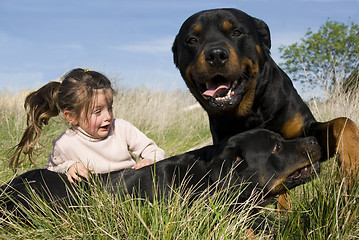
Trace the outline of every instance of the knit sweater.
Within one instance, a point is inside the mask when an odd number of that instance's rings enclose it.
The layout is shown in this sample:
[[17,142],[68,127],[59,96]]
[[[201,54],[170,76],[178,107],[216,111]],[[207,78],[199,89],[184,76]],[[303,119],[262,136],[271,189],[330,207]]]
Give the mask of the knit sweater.
[[79,127],[72,127],[53,140],[53,149],[49,156],[49,160],[45,167],[49,170],[61,173],[65,173],[70,166],[77,162],[82,162],[88,168],[92,168],[95,173],[104,173],[132,167],[137,163],[131,156],[130,152],[140,159],[150,159],[157,161],[164,159],[165,155],[164,151],[156,145],[154,141],[150,139],[129,122],[121,119],[115,119],[112,124],[107,137],[103,139],[95,139],[87,134]]

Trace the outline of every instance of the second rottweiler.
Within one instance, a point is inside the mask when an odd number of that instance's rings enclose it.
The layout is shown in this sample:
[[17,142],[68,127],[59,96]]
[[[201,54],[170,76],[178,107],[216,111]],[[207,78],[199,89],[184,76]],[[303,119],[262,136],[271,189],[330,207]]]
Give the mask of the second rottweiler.
[[289,78],[277,65],[270,56],[271,41],[268,26],[262,21],[236,9],[215,9],[196,13],[187,19],[181,27],[173,45],[173,51],[174,61],[191,92],[202,106],[208,113],[213,142],[217,143],[222,139],[250,129],[263,128],[279,133],[287,139],[292,139],[305,136],[314,136],[322,147],[323,161],[337,154],[339,163],[348,177],[354,180],[358,178],[359,162],[359,131],[355,123],[347,118],[339,118],[326,122],[317,122],[313,116],[310,110],[298,94]]
[[[172,189],[181,186],[181,189],[192,189],[190,193],[195,198],[211,186],[222,187],[229,187],[239,195],[235,196],[238,202],[248,199],[256,188],[262,194],[264,201],[282,193],[309,180],[315,176],[319,169],[320,148],[314,137],[291,140],[285,140],[279,135],[266,130],[253,130],[233,136],[220,144],[209,146],[163,160],[153,165],[147,166],[138,170],[128,169],[97,175],[99,181],[115,194],[130,194],[147,198],[152,201],[154,196],[154,186],[159,197],[167,197],[171,193]],[[22,208],[31,209],[36,208],[36,201],[31,200],[35,194],[39,195],[44,201],[50,203],[53,207],[59,204],[66,205],[66,201],[76,205],[79,194],[73,184],[69,183],[65,174],[60,174],[44,169],[36,169],[23,174],[1,187],[0,196],[0,205],[8,211],[27,218]],[[242,192],[235,191],[244,183],[249,183]],[[87,183],[83,180],[83,184],[87,187]]]

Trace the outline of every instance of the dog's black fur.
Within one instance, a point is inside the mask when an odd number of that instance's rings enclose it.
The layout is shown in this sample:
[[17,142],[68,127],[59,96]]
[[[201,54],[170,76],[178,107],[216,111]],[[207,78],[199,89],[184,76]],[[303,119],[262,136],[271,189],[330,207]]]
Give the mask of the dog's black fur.
[[339,155],[339,164],[344,165],[345,172],[354,178],[359,166],[359,131],[354,122],[346,118],[339,118],[323,123],[316,121],[310,110],[298,94],[289,78],[277,65],[270,56],[271,40],[268,26],[262,21],[236,9],[215,9],[196,13],[187,19],[181,27],[176,37],[172,48],[174,61],[191,92],[201,105],[208,113],[213,142],[217,143],[223,139],[254,128],[263,128],[279,133],[286,139],[308,136],[314,136],[322,148],[324,161],[328,156]]
[[[242,183],[248,182],[248,185],[240,196],[236,196],[240,202],[248,198],[254,189],[260,189],[267,199],[306,182],[312,178],[319,169],[320,149],[314,137],[291,140],[285,140],[279,135],[266,130],[253,130],[236,135],[224,141],[220,144],[209,146],[166,159],[149,166],[144,167],[138,170],[127,169],[106,174],[99,174],[96,179],[101,181],[107,188],[117,194],[127,193],[146,198],[152,201],[154,196],[154,181],[157,188],[158,197],[167,197],[172,188],[183,187],[187,189],[193,188],[193,197],[197,196],[211,185],[222,186],[230,186],[234,188]],[[31,209],[35,204],[30,200],[34,193],[41,196],[46,201],[53,205],[59,204],[64,205],[69,202],[75,202],[76,191],[68,181],[65,174],[60,174],[43,169],[36,169],[23,174],[1,187],[1,202],[3,207],[12,212],[20,211],[18,207],[20,202],[25,208]],[[90,188],[85,181],[82,181],[86,188]],[[230,177],[226,181],[228,173]]]

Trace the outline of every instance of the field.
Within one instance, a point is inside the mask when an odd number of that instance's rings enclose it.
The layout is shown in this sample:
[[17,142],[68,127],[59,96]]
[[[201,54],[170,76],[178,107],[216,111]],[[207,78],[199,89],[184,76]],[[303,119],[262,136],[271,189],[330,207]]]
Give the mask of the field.
[[[255,229],[255,239],[359,239],[359,225],[357,208],[359,207],[359,184],[355,183],[353,188],[349,190],[342,179],[337,163],[332,158],[322,165],[322,172],[315,180],[291,191],[292,210],[278,215],[275,209],[275,200],[256,214],[251,214],[256,207],[253,202],[256,196],[237,206],[234,210],[230,208],[231,199],[220,193],[201,198],[190,206],[186,203],[191,192],[179,194],[180,190],[173,192],[173,198],[166,202],[160,201],[148,202],[142,199],[128,197],[122,198],[116,197],[105,191],[101,190],[101,186],[95,186],[91,193],[81,193],[84,200],[59,215],[42,203],[40,197],[36,200],[41,207],[28,214],[32,224],[22,224],[9,220],[5,221],[1,220],[0,239],[244,239],[252,233],[249,229]],[[179,154],[211,143],[207,115],[201,108],[188,109],[195,104],[194,98],[186,91],[161,92],[144,88],[132,89],[123,89],[117,91],[114,106],[115,116],[129,121],[139,128],[165,150],[167,156]],[[15,93],[0,92],[0,153],[1,161],[0,181],[2,185],[20,173],[37,168],[43,168],[51,149],[51,141],[68,127],[61,117],[54,118],[45,128],[35,153],[33,165],[28,160],[14,173],[8,166],[8,159],[12,149],[18,142],[26,123],[26,118],[22,103],[27,91]],[[359,124],[359,97],[339,95],[326,102],[310,101],[310,107],[318,121],[323,121],[340,116],[347,116]]]

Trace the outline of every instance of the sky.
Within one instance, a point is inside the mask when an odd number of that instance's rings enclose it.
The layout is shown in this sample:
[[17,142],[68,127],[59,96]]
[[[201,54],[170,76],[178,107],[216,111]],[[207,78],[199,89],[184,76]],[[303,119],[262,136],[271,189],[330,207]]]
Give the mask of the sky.
[[0,90],[13,91],[38,88],[49,81],[57,79],[71,69],[81,67],[101,72],[121,86],[130,88],[144,86],[158,90],[187,89],[173,62],[171,48],[175,37],[183,21],[196,12],[207,9],[229,7],[239,9],[266,22],[271,30],[272,46],[272,56],[277,62],[281,62],[278,46],[287,46],[300,40],[310,28],[315,31],[329,19],[346,23],[350,20],[359,25],[359,0],[203,0],[139,0],[51,0],[0,0]]

